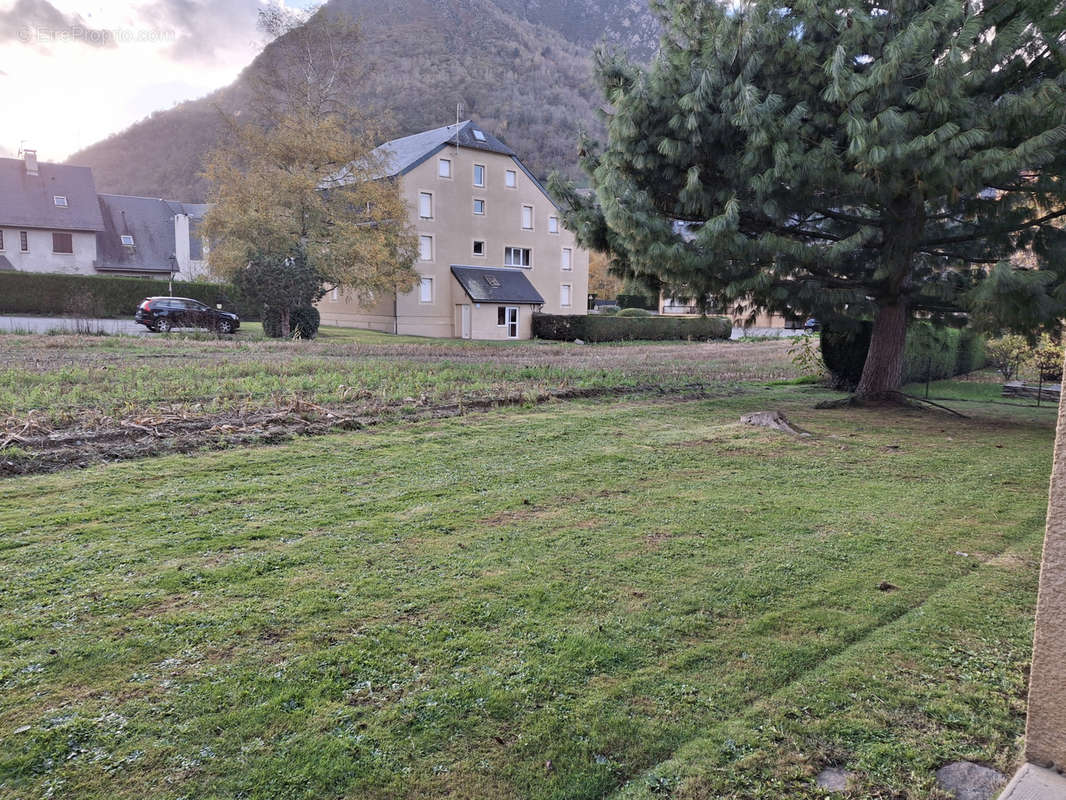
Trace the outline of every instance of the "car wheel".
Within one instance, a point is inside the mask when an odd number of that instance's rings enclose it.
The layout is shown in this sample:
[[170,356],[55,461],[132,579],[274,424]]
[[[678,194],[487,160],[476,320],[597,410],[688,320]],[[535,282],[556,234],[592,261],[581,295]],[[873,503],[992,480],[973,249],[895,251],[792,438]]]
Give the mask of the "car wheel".
[[155,325],[155,330],[159,332],[167,333],[171,331],[173,327],[172,321],[166,318],[160,318]]
[[233,324],[231,320],[227,319],[220,319],[217,326],[218,332],[222,334],[229,334],[233,333]]

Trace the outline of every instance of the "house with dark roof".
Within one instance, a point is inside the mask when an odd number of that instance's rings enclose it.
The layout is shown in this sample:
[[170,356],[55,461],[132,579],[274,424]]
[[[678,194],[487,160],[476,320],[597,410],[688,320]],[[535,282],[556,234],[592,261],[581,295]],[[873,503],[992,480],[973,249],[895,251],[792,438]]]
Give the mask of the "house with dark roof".
[[116,274],[153,277],[174,275],[186,279],[205,276],[204,251],[198,229],[207,206],[158,199],[97,194],[91,168],[37,161],[36,153],[28,149],[20,159],[0,158],[0,269],[69,274]]
[[109,274],[168,275],[172,272],[185,279],[205,277],[204,246],[197,231],[208,206],[160,199],[119,195],[101,194],[97,197],[105,229],[97,235],[97,251],[96,272]]
[[96,236],[104,227],[92,173],[90,168],[38,162],[35,151],[26,151],[22,159],[0,158],[0,269],[60,273],[92,273],[96,254]]
[[530,338],[532,313],[587,314],[588,252],[579,247],[573,234],[562,227],[560,211],[539,181],[505,143],[470,120],[386,142],[377,148],[372,156],[379,167],[377,178],[397,180],[408,206],[411,224],[418,237],[418,283],[413,291],[377,298],[372,307],[361,306],[357,298],[335,289],[317,304],[324,324],[366,328],[411,335],[482,339]]

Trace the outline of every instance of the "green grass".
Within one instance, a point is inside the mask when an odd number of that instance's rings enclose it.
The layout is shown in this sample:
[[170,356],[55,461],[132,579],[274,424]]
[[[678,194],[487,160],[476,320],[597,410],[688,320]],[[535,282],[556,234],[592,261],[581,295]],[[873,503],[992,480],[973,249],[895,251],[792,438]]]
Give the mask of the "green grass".
[[91,427],[104,420],[127,419],[162,412],[196,416],[286,407],[297,397],[318,405],[446,404],[468,399],[522,399],[567,390],[617,390],[651,384],[671,390],[695,383],[725,387],[743,381],[793,378],[800,372],[788,357],[787,344],[677,343],[584,346],[542,342],[483,343],[397,337],[374,332],[348,330],[334,338],[332,332],[313,342],[246,340],[179,333],[153,337],[5,336],[0,342],[0,433],[21,431],[29,417],[48,428]]
[[[1002,397],[1003,380],[999,373],[990,369],[974,373],[964,379],[933,381],[929,384],[929,399],[939,402],[953,403],[961,410],[965,412],[967,403],[973,402],[989,404],[1000,404],[1024,407],[1037,405],[1036,399],[1006,398]],[[903,391],[917,398],[924,398],[926,394],[926,384],[916,383],[904,387]],[[1035,387],[1039,384],[1036,377],[1025,379]],[[1043,400],[1040,405],[1045,408],[1049,406],[1048,400]]]
[[[814,773],[830,762],[855,771],[855,798],[934,798],[932,771],[960,757],[1008,768],[1017,759],[1054,421],[1053,410],[969,403],[970,420],[912,411],[812,410],[823,390],[779,385],[713,401],[577,402],[308,439],[295,444],[118,464],[0,482],[0,797],[154,798],[814,798]],[[815,437],[800,439],[738,425],[741,412],[781,407]]]

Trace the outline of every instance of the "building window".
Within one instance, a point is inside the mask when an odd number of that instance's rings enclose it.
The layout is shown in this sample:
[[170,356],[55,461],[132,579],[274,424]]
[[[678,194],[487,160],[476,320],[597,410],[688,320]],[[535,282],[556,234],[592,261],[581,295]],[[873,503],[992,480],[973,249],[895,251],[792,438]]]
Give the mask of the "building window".
[[59,254],[73,254],[73,238],[71,233],[52,233],[53,245],[53,252]]
[[29,252],[28,239],[28,235],[27,231],[19,231],[20,247],[20,252]]
[[524,205],[521,212],[522,226],[523,230],[533,230],[533,206]]
[[481,199],[473,199],[473,213],[476,215],[485,215],[485,200]]
[[4,231],[0,230],[0,251],[4,251],[4,241],[3,232]]
[[560,306],[566,308],[571,306],[571,300],[572,288],[571,284],[561,284],[560,289]]
[[550,216],[548,220],[548,232],[551,234],[559,234],[559,222],[558,217],[554,216]]
[[419,303],[433,303],[433,277],[421,277],[419,287]]
[[527,248],[505,247],[504,266],[521,267],[527,268],[531,266],[531,250]]
[[452,178],[452,163],[450,159],[439,159],[438,166],[438,175],[442,178]]
[[517,188],[517,175],[516,171],[512,170],[507,170],[505,173],[505,186],[508,188]]
[[562,248],[561,269],[564,271],[568,271],[572,270],[572,248]]
[[473,243],[473,255],[483,257],[486,255],[486,245],[485,241],[481,240],[475,240]]
[[419,256],[421,261],[433,261],[433,237],[428,235],[422,235],[419,239]]
[[131,235],[121,235],[120,240],[122,245],[128,247],[134,247],[135,243],[134,237]]
[[419,196],[419,214],[422,219],[431,219],[433,216],[433,198],[431,193],[423,192]]
[[485,187],[485,165],[475,164],[473,167],[473,185],[476,187]]
[[54,195],[54,204],[56,207],[67,208],[68,206],[68,200],[66,196]]

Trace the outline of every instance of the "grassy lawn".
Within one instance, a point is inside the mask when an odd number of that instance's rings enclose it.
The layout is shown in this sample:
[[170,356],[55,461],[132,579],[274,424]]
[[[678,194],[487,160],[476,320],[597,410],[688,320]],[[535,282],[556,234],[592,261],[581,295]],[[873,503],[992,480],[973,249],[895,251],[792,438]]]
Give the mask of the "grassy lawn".
[[801,374],[788,356],[789,343],[638,343],[584,346],[549,342],[490,343],[396,337],[369,331],[350,331],[336,340],[329,335],[312,342],[222,340],[204,336],[118,337],[0,335],[0,435],[22,429],[31,415],[36,423],[52,429],[71,427],[91,428],[105,418],[114,421],[162,411],[196,416],[285,407],[297,397],[315,404],[433,404],[468,399],[532,397],[545,392],[572,389],[620,389],[651,384],[668,390],[696,382],[721,386],[741,381],[787,379]]
[[[829,763],[855,772],[853,798],[937,798],[931,772],[960,757],[1008,769],[1018,756],[1055,411],[968,401],[968,420],[914,411],[813,410],[823,391],[808,386],[748,386],[715,400],[630,399],[566,402],[305,439],[293,444],[151,459],[0,482],[0,797],[106,798],[800,798],[821,796],[812,776]],[[737,424],[741,412],[779,407],[815,436],[797,439]],[[5,403],[20,403],[8,380]]]

